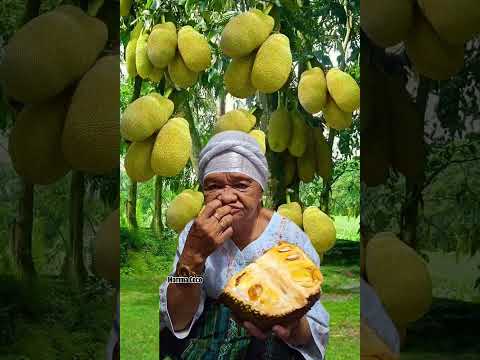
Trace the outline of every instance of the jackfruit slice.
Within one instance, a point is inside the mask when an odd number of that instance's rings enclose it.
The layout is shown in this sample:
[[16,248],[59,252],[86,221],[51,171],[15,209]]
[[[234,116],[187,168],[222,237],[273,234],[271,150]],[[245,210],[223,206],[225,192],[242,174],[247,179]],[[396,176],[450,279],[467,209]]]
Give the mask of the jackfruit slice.
[[305,232],[308,236],[317,252],[323,254],[334,246],[336,238],[336,230],[333,222],[329,216],[316,207],[309,207],[303,211],[303,227]]
[[144,182],[149,180],[155,175],[151,167],[151,155],[156,137],[156,133],[149,138],[143,141],[135,142],[131,143],[126,153],[124,164],[126,172],[132,181],[137,182]]
[[325,76],[323,70],[318,67],[314,67],[314,68],[304,71],[301,76],[298,86],[298,99],[303,108],[308,112],[312,114],[318,113],[320,111],[325,107],[327,94],[327,85]]
[[267,136],[269,147],[272,151],[277,152],[282,152],[287,149],[290,142],[292,125],[289,113],[285,107],[281,104],[272,114],[268,124],[268,131]]
[[229,279],[218,301],[226,304],[240,321],[249,321],[264,331],[271,329],[272,325],[283,324],[296,320],[302,317],[320,297],[323,277],[319,269],[300,247],[280,240],[277,245],[265,252],[262,256]]
[[242,131],[248,133],[254,127],[256,122],[256,118],[254,115],[243,109],[236,109],[226,113],[219,118],[215,129],[215,133],[229,130],[233,130]]
[[93,259],[94,266],[96,274],[107,280],[111,281],[115,284],[119,284],[119,277],[120,271],[119,267],[120,261],[120,218],[119,209],[116,209],[102,222],[96,235],[94,244],[95,248]]
[[313,181],[315,176],[316,168],[316,164],[315,147],[313,135],[310,131],[307,134],[307,146],[305,151],[302,157],[297,158],[297,170],[299,179],[306,183]]
[[190,26],[183,26],[178,33],[178,49],[186,65],[191,71],[200,72],[208,68],[211,64],[212,57],[211,55],[211,51],[206,38],[196,30]]
[[137,74],[136,65],[136,54],[137,38],[131,38],[127,44],[125,51],[126,65],[127,71],[129,78],[135,78]]
[[235,58],[230,61],[224,76],[224,82],[226,89],[232,96],[243,99],[254,95],[257,91],[251,82],[251,74],[255,57],[255,53],[244,57]]
[[175,197],[167,209],[166,217],[167,225],[178,233],[179,233],[185,228],[186,224],[198,216],[202,208],[204,200],[204,197],[202,193],[194,190],[187,189]]
[[323,109],[323,113],[326,122],[329,127],[338,130],[342,130],[351,127],[352,121],[352,112],[348,113],[341,110],[334,100],[329,96],[327,96],[327,102],[325,108]]
[[314,144],[315,148],[316,170],[317,174],[321,176],[324,181],[325,181],[331,177],[333,168],[333,164],[330,147],[327,142],[320,128],[313,128]]
[[301,157],[304,153],[306,149],[307,143],[307,135],[309,128],[307,124],[299,112],[297,110],[290,112],[291,126],[291,136],[290,141],[288,147],[290,154],[296,157]]
[[258,143],[263,154],[265,154],[266,150],[266,136],[264,132],[260,130],[253,130],[249,132],[249,136],[250,135],[255,138],[255,139]]
[[254,87],[264,93],[269,94],[279,90],[287,81],[291,72],[292,66],[292,55],[290,49],[290,43],[288,37],[282,34],[274,34],[269,36],[267,40],[263,43],[257,52],[252,70],[251,80]]
[[360,105],[360,89],[358,85],[351,75],[335,68],[328,71],[326,75],[327,87],[330,95],[341,110],[345,112],[350,113],[358,109]]
[[167,22],[162,24],[158,24],[154,26],[148,38],[147,49],[148,58],[153,65],[158,68],[165,68],[174,59],[177,48],[177,34],[175,25],[171,22]]
[[283,204],[279,206],[277,212],[281,215],[288,218],[301,228],[303,225],[303,219],[302,210],[300,204],[296,202],[291,202],[287,204]]
[[149,36],[147,33],[142,33],[137,40],[136,52],[135,56],[137,72],[142,79],[147,80],[153,68],[153,65],[149,59],[147,52],[147,43]]
[[231,19],[224,28],[220,42],[220,47],[225,55],[234,58],[246,56],[259,47],[267,38],[273,29],[274,25],[274,19],[270,16],[267,15],[256,9],[252,9],[236,16]]
[[183,118],[176,117],[169,120],[161,129],[156,138],[151,158],[151,164],[153,172],[160,176],[175,176],[179,174],[186,165],[191,154],[192,144],[192,140],[190,135],[188,122]]
[[33,19],[20,28],[11,38],[5,49],[5,54],[0,65],[0,80],[4,85],[6,94],[23,103],[37,103],[53,97],[59,94],[68,86],[78,80],[92,66],[107,42],[107,28],[104,23],[85,14],[80,8],[69,5],[64,5]]
[[129,15],[133,0],[120,0],[120,16],[125,17]]
[[185,89],[190,87],[194,85],[197,81],[198,77],[198,73],[194,72],[187,68],[179,52],[177,51],[176,55],[173,61],[168,64],[168,69],[169,75],[171,79],[177,88],[181,89]]

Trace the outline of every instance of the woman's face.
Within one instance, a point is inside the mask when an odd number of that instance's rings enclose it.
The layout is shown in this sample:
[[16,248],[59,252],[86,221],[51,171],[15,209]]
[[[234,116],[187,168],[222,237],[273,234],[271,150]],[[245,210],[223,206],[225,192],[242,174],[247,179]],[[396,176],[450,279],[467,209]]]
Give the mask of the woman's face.
[[241,173],[214,173],[209,175],[205,178],[204,185],[204,190],[205,202],[208,203],[215,199],[220,200],[223,205],[228,205],[232,207],[231,213],[235,222],[246,220],[256,215],[256,212],[260,205],[262,194],[262,188],[255,180]]

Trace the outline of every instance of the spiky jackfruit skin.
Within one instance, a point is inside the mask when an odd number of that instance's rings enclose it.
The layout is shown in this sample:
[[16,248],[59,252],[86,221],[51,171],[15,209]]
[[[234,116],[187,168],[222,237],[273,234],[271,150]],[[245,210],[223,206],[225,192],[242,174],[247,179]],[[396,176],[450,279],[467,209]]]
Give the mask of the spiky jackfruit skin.
[[153,65],[149,59],[147,52],[147,41],[150,36],[146,33],[142,33],[137,40],[136,52],[135,56],[136,62],[137,73],[142,79],[146,80],[148,79],[153,68]]
[[303,211],[303,225],[305,233],[307,234],[317,252],[323,254],[334,246],[336,238],[336,230],[333,222],[329,216],[316,207],[309,207]]
[[107,42],[107,29],[104,23],[85,14],[81,9],[68,4],[34,18],[18,30],[10,40],[5,49],[5,55],[0,66],[0,82],[3,82],[7,95],[23,103],[37,103],[53,97],[59,94],[67,87],[79,79],[93,64]]
[[210,67],[212,58],[211,51],[206,38],[201,34],[190,26],[183,26],[178,33],[178,49],[186,65],[191,71],[200,72]]
[[300,103],[305,110],[310,113],[313,114],[317,113],[323,109],[326,103],[327,93],[327,85],[325,75],[322,69],[318,67],[314,67],[314,68],[304,71],[301,76],[298,86],[298,98]]
[[392,46],[406,39],[413,24],[413,18],[415,4],[415,0],[406,0],[389,2],[374,0],[362,0],[361,5],[361,10],[362,16],[361,27],[372,41],[380,47],[387,47]]
[[351,75],[335,68],[328,71],[326,76],[327,86],[330,95],[341,110],[345,112],[350,113],[358,109],[360,105],[360,89],[358,85]]
[[166,215],[167,225],[175,231],[179,233],[185,228],[186,224],[198,216],[199,213],[202,208],[204,199],[203,194],[200,192],[187,189],[175,197],[169,206]]
[[139,19],[138,18],[134,28],[130,34],[130,39],[138,39],[138,38],[142,32],[144,25],[143,21]]
[[255,138],[255,139],[258,143],[261,150],[264,155],[266,151],[266,137],[265,133],[261,130],[253,130],[249,132],[249,136],[250,135]]
[[136,54],[137,38],[131,38],[127,44],[125,51],[126,67],[129,78],[135,78],[137,74],[136,63]]
[[230,111],[219,117],[215,130],[215,133],[231,130],[235,130],[242,131],[248,133],[254,126],[256,122],[255,116],[247,111],[242,109],[237,109]]
[[95,237],[95,250],[93,258],[95,273],[105,279],[111,281],[117,286],[119,283],[120,248],[120,220],[119,209],[116,209],[106,218],[100,226]]
[[420,14],[415,17],[414,27],[405,42],[406,51],[408,56],[415,66],[415,69],[421,74],[433,80],[447,80],[461,70],[464,64],[464,45],[451,45],[441,39],[427,20]]
[[58,97],[48,102],[35,105],[28,105],[21,111],[17,117],[9,139],[9,150],[13,166],[17,174],[29,182],[34,184],[47,185],[55,182],[67,174],[70,168],[61,151],[61,139],[64,123],[68,108],[68,99],[65,97]]
[[160,130],[156,138],[151,158],[151,165],[154,173],[160,176],[175,176],[179,174],[186,165],[190,157],[192,145],[192,140],[190,135],[188,121],[182,118],[171,118]]
[[346,129],[351,127],[352,121],[352,112],[348,113],[341,110],[334,100],[328,95],[326,105],[323,111],[324,117],[328,126],[333,129],[340,130]]
[[296,202],[291,202],[287,204],[283,204],[279,206],[277,212],[281,215],[288,218],[301,228],[302,228],[303,224],[303,219],[302,210],[300,204]]
[[162,128],[172,114],[174,109],[174,103],[169,99],[155,93],[151,93],[151,94],[138,98],[128,105],[122,116],[120,124],[120,130],[122,137],[132,142],[143,141]]
[[263,43],[257,52],[252,70],[251,80],[254,87],[264,93],[269,94],[279,90],[287,81],[291,72],[292,66],[292,55],[290,49],[290,43],[288,37],[282,34],[274,34],[269,36],[267,40]]
[[234,58],[246,56],[259,47],[267,38],[273,29],[274,25],[274,19],[270,16],[264,14],[260,11],[256,9],[251,9],[232,18],[224,28],[220,42],[220,47],[225,55]]
[[313,128],[313,132],[315,151],[316,166],[316,170],[317,174],[321,176],[324,181],[325,181],[332,176],[333,165],[330,148],[320,128]]
[[285,185],[287,186],[291,184],[292,183],[296,173],[297,165],[297,159],[289,154],[287,151],[285,154],[284,163],[284,167],[285,171],[284,176]]
[[257,92],[251,81],[251,74],[255,58],[255,54],[254,54],[239,58],[233,58],[230,62],[224,76],[224,83],[227,91],[233,96],[239,98],[246,98],[252,96]]
[[153,82],[155,83],[159,83],[161,80],[164,74],[164,69],[160,69],[155,67],[153,67],[149,75],[149,79]]
[[296,157],[301,157],[304,153],[306,149],[307,143],[307,139],[309,128],[307,124],[301,115],[298,111],[293,111],[290,113],[291,125],[291,136],[290,141],[288,147],[290,154]]
[[198,73],[194,72],[187,68],[179,52],[177,51],[176,55],[173,61],[168,64],[168,72],[171,79],[177,88],[181,89],[185,89],[190,87],[194,85],[197,81],[198,77]]
[[143,141],[131,143],[126,153],[124,164],[126,172],[132,181],[137,182],[144,182],[149,180],[155,175],[151,167],[151,155],[156,137],[156,133],[149,138]]
[[119,83],[118,69],[120,65],[118,56],[107,56],[98,60],[96,64],[86,73],[79,83],[72,98],[71,104],[68,112],[62,137],[62,149],[65,157],[74,169],[95,174],[105,174],[118,166],[119,138],[119,131],[118,110],[120,105],[118,93]]
[[422,257],[392,233],[386,232],[376,234],[368,243],[366,250],[366,270],[369,282],[373,286],[393,321],[398,324],[405,324],[417,320],[427,312],[431,304],[432,298],[432,285],[430,275],[426,264]]
[[268,128],[267,136],[269,147],[272,151],[277,152],[282,152],[287,149],[290,141],[291,135],[291,131],[292,125],[289,113],[285,107],[282,106],[273,112],[269,121]]
[[319,299],[323,277],[320,270],[306,254],[296,245],[281,241],[277,245],[265,252],[262,256],[229,279],[219,298],[220,302],[226,304],[240,321],[249,321],[264,331],[270,330],[274,324],[285,324],[297,320],[306,314],[313,304]]
[[120,16],[125,17],[129,15],[131,6],[132,6],[133,0],[120,0]]
[[174,60],[177,48],[177,34],[175,25],[171,22],[167,22],[165,23],[155,25],[148,38],[147,49],[148,58],[153,65],[158,68],[166,68],[170,62]]

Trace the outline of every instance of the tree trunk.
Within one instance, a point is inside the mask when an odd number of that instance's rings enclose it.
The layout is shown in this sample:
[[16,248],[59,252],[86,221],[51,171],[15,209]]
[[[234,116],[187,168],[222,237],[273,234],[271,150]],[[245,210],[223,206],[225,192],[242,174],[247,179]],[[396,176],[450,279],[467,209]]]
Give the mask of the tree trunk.
[[163,178],[160,176],[155,176],[155,200],[154,215],[152,221],[152,228],[157,237],[160,238],[162,235],[163,230],[162,217],[162,198]]
[[[330,201],[331,191],[333,176],[331,176],[326,180],[324,180],[323,188],[320,197],[320,208],[324,213],[329,214],[330,209],[329,204],[330,206]],[[330,129],[328,139],[327,141],[330,149],[334,148],[333,147],[333,144],[336,133],[335,129]]]
[[219,107],[218,114],[220,116],[224,114],[225,114],[226,104],[226,95],[223,93],[220,97],[219,103]]
[[126,216],[129,229],[136,229],[138,226],[136,214],[137,202],[137,182],[130,180],[129,190],[128,197],[126,204]]

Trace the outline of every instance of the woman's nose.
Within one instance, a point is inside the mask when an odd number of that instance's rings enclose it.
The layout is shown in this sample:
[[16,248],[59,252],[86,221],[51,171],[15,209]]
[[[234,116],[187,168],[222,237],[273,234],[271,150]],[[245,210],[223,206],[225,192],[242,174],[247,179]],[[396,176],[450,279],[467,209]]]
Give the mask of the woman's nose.
[[226,204],[230,203],[235,202],[239,199],[238,198],[235,192],[232,188],[227,186],[227,187],[224,188],[220,194],[219,193],[218,199],[222,201],[222,203]]

